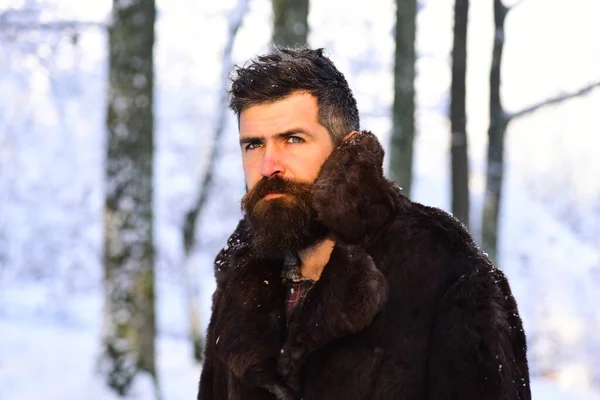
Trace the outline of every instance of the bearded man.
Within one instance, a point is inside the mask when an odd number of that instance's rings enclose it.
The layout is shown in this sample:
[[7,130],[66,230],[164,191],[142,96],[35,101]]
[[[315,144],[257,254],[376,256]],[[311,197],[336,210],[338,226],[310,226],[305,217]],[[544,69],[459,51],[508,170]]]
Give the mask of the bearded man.
[[507,280],[474,243],[464,226],[446,212],[410,201],[396,184],[384,178],[382,167],[384,152],[375,135],[360,130],[357,104],[344,77],[320,49],[278,49],[235,69],[229,101],[239,120],[240,141],[247,192],[242,201],[243,218],[215,261],[216,288],[208,330],[198,400],[321,399],[398,399],[411,400],[530,399],[526,341],[518,311]]

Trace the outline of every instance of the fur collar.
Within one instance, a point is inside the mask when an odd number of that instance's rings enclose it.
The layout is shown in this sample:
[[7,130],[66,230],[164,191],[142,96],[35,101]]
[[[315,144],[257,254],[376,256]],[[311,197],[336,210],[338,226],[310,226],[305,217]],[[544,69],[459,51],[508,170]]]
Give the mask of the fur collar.
[[332,341],[360,331],[369,325],[387,302],[387,281],[366,252],[358,247],[336,244],[319,280],[308,294],[301,309],[286,330],[285,303],[287,289],[281,279],[281,260],[266,260],[253,257],[245,239],[246,225],[243,220],[225,249],[217,256],[216,269],[217,280],[225,280],[225,303],[217,304],[214,311],[219,315],[215,332],[217,336],[216,353],[229,367],[232,372],[248,384],[267,388],[283,381],[287,386],[297,392],[299,388],[299,373],[306,360],[312,353]]

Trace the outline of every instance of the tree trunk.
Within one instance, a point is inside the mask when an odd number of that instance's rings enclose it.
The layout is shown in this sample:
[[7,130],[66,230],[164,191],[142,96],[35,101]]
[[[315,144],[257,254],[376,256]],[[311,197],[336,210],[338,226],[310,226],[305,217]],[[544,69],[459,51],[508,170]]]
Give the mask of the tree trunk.
[[492,62],[490,77],[490,124],[488,132],[488,152],[486,182],[486,188],[484,198],[482,226],[482,247],[498,266],[498,224],[502,191],[504,163],[504,139],[509,119],[504,111],[500,98],[501,76],[501,64],[504,41],[504,23],[508,10],[500,0],[494,0],[494,9],[495,31]]
[[541,101],[512,114],[508,114],[503,108],[500,95],[501,81],[501,65],[505,33],[505,20],[507,15],[515,6],[509,8],[504,6],[501,0],[494,0],[494,11],[495,31],[492,62],[490,77],[490,124],[488,132],[488,153],[486,183],[486,188],[484,199],[482,226],[482,247],[497,265],[501,264],[498,258],[499,216],[502,197],[502,191],[504,164],[504,147],[505,137],[508,125],[513,120],[530,114],[545,106],[554,105],[573,98],[585,95],[600,86],[600,81],[591,83],[574,92],[561,95]]
[[394,100],[392,112],[392,132],[389,152],[390,178],[395,181],[403,188],[406,195],[410,197],[412,180],[413,148],[415,125],[415,103],[414,99],[415,91],[414,85],[416,56],[415,49],[417,0],[397,0],[397,16],[395,34],[396,45],[394,75]]
[[468,152],[468,143],[466,131],[466,49],[469,0],[455,0],[455,13],[454,40],[452,56],[452,77],[450,114],[452,135],[451,139],[452,201],[452,213],[468,227],[469,223],[469,175]]
[[277,46],[292,47],[303,46],[307,45],[309,0],[272,0],[273,12],[273,32],[272,43]]
[[156,335],[154,273],[153,210],[152,182],[153,178],[153,56],[155,9],[154,0],[113,0],[113,23],[109,32],[109,81],[107,122],[108,136],[107,145],[104,260],[105,270],[105,315],[103,337],[102,367],[109,385],[122,396],[127,393],[133,380],[140,371],[147,371],[156,380],[155,353],[155,339]]

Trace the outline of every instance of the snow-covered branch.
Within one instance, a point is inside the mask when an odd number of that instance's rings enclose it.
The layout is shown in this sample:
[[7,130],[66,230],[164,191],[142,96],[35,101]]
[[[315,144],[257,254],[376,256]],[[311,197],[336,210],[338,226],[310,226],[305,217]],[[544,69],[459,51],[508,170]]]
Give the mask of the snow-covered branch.
[[515,2],[512,5],[508,6],[507,7],[510,12],[528,0],[519,0]]
[[541,108],[546,106],[560,103],[567,100],[587,94],[600,85],[600,81],[593,83],[588,85],[575,92],[571,93],[564,94],[553,98],[547,99],[541,102],[530,106],[524,109],[514,113],[508,115],[508,119],[510,120],[521,117],[534,112]]
[[74,21],[69,20],[48,22],[47,23],[33,22],[24,22],[2,21],[0,19],[0,31],[5,31],[9,30],[18,31],[32,31],[36,30],[51,31],[76,30],[87,28],[107,28],[106,24],[98,22]]
[[183,230],[185,253],[189,254],[193,248],[196,236],[196,223],[203,207],[208,197],[210,187],[212,180],[214,166],[218,157],[220,140],[225,130],[226,125],[228,105],[227,104],[227,90],[229,79],[229,72],[233,66],[232,53],[234,43],[236,35],[243,21],[243,18],[248,8],[248,0],[239,0],[238,5],[228,14],[228,27],[227,40],[223,51],[220,94],[218,108],[219,113],[212,142],[213,144],[209,159],[198,195],[193,207],[186,213]]
[[[40,21],[40,16],[43,11],[47,11],[48,7],[38,8],[27,7],[19,9],[9,8],[0,12],[0,32],[39,31],[52,31],[75,30],[89,28],[100,28],[105,29],[107,26],[104,22],[92,21],[70,20],[58,18],[53,18],[50,20]],[[59,16],[59,11],[53,10],[54,15]]]

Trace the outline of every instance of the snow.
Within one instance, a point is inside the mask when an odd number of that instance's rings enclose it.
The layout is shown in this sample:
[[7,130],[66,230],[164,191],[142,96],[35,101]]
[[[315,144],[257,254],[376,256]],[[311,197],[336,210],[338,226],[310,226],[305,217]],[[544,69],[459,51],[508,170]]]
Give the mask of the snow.
[[[0,400],[59,399],[116,399],[96,373],[102,313],[102,228],[104,137],[104,102],[107,38],[101,29],[90,28],[80,35],[76,46],[58,35],[21,34],[15,41],[0,33],[0,74],[0,196]],[[528,339],[534,399],[600,399],[600,239],[600,158],[595,154],[600,142],[600,93],[598,89],[588,95],[510,123],[507,139],[507,167],[501,216],[500,261],[518,302]],[[229,23],[237,17],[238,1],[196,2],[159,0],[156,57],[156,196],[158,364],[161,389],[165,400],[195,398],[201,366],[192,361],[192,348],[187,339],[186,276],[180,230],[184,213],[194,200],[205,167],[218,114],[222,55]],[[513,112],[541,100],[600,79],[600,25],[596,24],[600,3],[583,0],[527,0],[508,16],[502,92],[508,111]],[[389,108],[392,98],[392,76],[394,1],[374,0],[363,7],[338,0],[311,3],[309,42],[325,48],[339,68],[346,73],[361,110],[362,126],[375,132],[384,144],[390,136]],[[449,64],[453,6],[451,0],[425,0],[419,18],[417,96],[418,100],[414,200],[449,210],[449,125],[443,114],[448,106]],[[229,115],[214,180],[214,192],[199,230],[199,249],[188,262],[197,266],[203,326],[207,324],[213,287],[212,260],[237,222],[243,186],[235,120]],[[467,99],[474,234],[477,238],[484,184],[491,29],[491,2],[471,2]],[[233,47],[232,62],[239,63],[268,49],[271,13],[270,0],[252,1]],[[45,1],[50,11],[43,14],[44,22],[63,17],[101,23],[108,20],[111,1]],[[152,383],[147,376],[136,380],[131,398],[152,399]],[[0,8],[24,6],[24,1],[0,1]]]
[[[98,350],[97,332],[75,327],[63,326],[32,321],[7,320],[1,319],[0,324],[2,339],[0,349],[0,395],[3,400],[39,399],[40,393],[44,393],[44,398],[53,400],[70,399],[107,400],[120,398],[109,391],[96,374]],[[191,361],[189,344],[185,340],[162,336],[157,344],[158,370],[162,380],[162,390],[166,399],[192,399],[196,397],[200,367]],[[135,381],[130,398],[145,399],[152,398],[147,394],[152,392],[152,380],[148,377]]]
[[536,379],[531,382],[532,398],[536,400],[600,400],[600,396],[591,392],[576,390],[567,391],[545,380],[540,379]]
[[[22,400],[39,398],[40,393],[44,393],[44,398],[50,400],[75,399],[98,400],[117,400],[118,398],[105,387],[95,373],[97,348],[96,336],[86,329],[42,323],[34,321],[20,321],[0,319],[0,330],[2,334],[0,358],[0,395],[3,400]],[[189,349],[185,340],[163,336],[158,342],[158,368],[162,381],[162,393],[165,400],[194,399],[197,394],[197,384],[201,368],[190,360]],[[532,381],[533,398],[542,400],[600,400],[600,396],[588,391],[578,390],[565,390],[546,380],[537,378]],[[149,399],[152,385],[148,377],[136,381],[129,398],[134,399]]]

